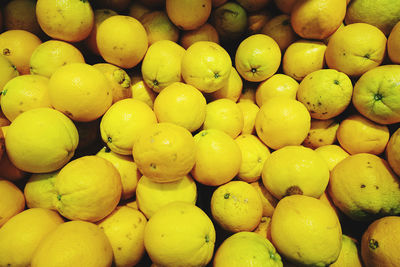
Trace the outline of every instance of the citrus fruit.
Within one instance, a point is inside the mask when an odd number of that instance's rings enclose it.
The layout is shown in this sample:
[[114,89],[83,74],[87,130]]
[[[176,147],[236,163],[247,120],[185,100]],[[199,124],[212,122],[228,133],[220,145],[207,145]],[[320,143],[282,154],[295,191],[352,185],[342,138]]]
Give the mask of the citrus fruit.
[[182,31],[180,35],[179,44],[186,49],[191,45],[196,42],[199,41],[209,41],[217,43],[219,43],[219,36],[217,31],[214,26],[208,23],[203,24],[203,25],[196,29],[187,31]]
[[273,38],[278,44],[281,51],[285,51],[288,46],[299,38],[292,28],[290,20],[290,16],[286,14],[282,14],[274,17],[265,23],[260,32],[269,36]]
[[156,124],[152,124],[141,132],[133,145],[132,154],[137,166],[141,173],[156,182],[172,182],[181,179],[191,171],[195,163],[196,157],[196,146],[192,134],[185,128],[172,123],[165,122],[161,122]]
[[250,101],[240,101],[237,105],[241,110],[243,114],[243,128],[241,132],[241,134],[254,134],[255,132],[255,122],[257,114],[259,110],[259,107],[254,103]]
[[156,10],[149,12],[140,17],[140,21],[144,27],[147,33],[149,45],[150,46],[158,41],[165,40],[169,40],[176,43],[179,39],[179,35],[180,31],[170,20],[166,12],[159,10]]
[[396,24],[393,28],[388,37],[387,43],[387,47],[388,55],[392,63],[399,64],[400,62],[400,47],[399,43],[400,37],[400,23],[396,23]]
[[363,267],[362,263],[358,247],[359,247],[359,242],[355,239],[343,234],[342,237],[342,246],[338,259],[333,263],[329,266],[334,267],[346,266]]
[[98,156],[84,156],[71,161],[65,165],[56,176],[54,183],[55,190],[57,197],[55,204],[55,208],[65,217],[71,220],[83,220],[93,222],[99,221],[112,212],[120,200],[122,188],[120,175],[117,169],[107,160]]
[[181,30],[193,30],[201,26],[206,23],[211,13],[212,5],[212,1],[210,0],[166,0],[165,5],[166,11],[170,20]]
[[[2,74],[0,77],[0,90],[2,91],[5,84],[10,80],[15,77],[19,75],[19,73],[17,69],[6,56],[2,55],[0,55],[0,69]],[[1,98],[1,93],[0,95],[0,100]]]
[[20,189],[16,185],[9,181],[4,179],[0,178],[0,206],[0,228],[11,218],[24,210],[25,206],[25,199],[24,195]]
[[247,13],[245,9],[238,3],[234,2],[226,2],[226,3],[214,9],[211,14],[211,20],[212,24],[215,28],[218,33],[219,38],[224,41],[231,40],[236,40],[240,38],[245,32],[247,28]]
[[3,26],[5,30],[25,30],[31,32],[36,35],[42,34],[42,31],[38,23],[36,15],[36,1],[28,0],[12,0],[5,5],[3,9]]
[[169,204],[163,207],[154,214],[149,220],[145,228],[144,239],[144,243],[147,253],[154,264],[167,267],[200,266],[205,266],[211,261],[213,254],[216,235],[214,226],[210,218],[199,208],[193,204],[178,201]]
[[400,140],[399,137],[400,131],[398,128],[390,137],[390,138],[386,147],[385,152],[386,158],[393,171],[398,175],[400,176],[400,155],[399,146],[398,144]]
[[315,149],[321,146],[334,144],[337,140],[337,131],[339,127],[339,121],[335,118],[331,119],[323,120],[311,119],[311,125],[310,130],[307,135],[302,144],[302,145],[310,148]]
[[32,174],[29,178],[25,185],[24,189],[24,193],[26,204],[28,208],[38,208],[55,209],[55,201],[57,196],[54,185],[55,179],[59,171],[53,172],[36,174]]
[[33,173],[52,172],[64,166],[73,156],[78,144],[78,133],[76,128],[70,119],[60,112],[50,108],[35,108],[27,111],[19,115],[12,123],[9,127],[5,140],[6,148],[8,156],[13,164],[18,168],[25,171]]
[[220,89],[207,95],[206,96],[211,100],[216,100],[222,98],[227,98],[235,102],[237,102],[241,94],[241,93],[243,86],[243,82],[241,77],[234,67],[232,67],[231,70],[228,81],[228,83]]
[[263,212],[262,213],[263,217],[271,217],[275,208],[276,204],[278,203],[278,199],[275,198],[265,187],[262,181],[262,179],[259,179],[258,181],[250,183],[257,191],[259,194],[261,198],[263,208]]
[[314,149],[325,161],[328,165],[330,171],[332,171],[335,166],[341,161],[349,156],[349,154],[341,147],[337,145],[331,144],[333,145],[324,145]]

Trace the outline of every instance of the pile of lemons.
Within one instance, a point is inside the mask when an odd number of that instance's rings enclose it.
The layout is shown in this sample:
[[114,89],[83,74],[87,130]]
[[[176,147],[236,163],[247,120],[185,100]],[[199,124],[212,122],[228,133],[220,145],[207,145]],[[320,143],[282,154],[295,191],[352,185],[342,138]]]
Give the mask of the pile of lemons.
[[400,4],[389,0],[100,0],[7,0],[1,5],[0,68],[0,266],[62,267],[141,266],[165,267],[208,266],[278,266],[400,266],[400,254],[397,249],[400,239]]

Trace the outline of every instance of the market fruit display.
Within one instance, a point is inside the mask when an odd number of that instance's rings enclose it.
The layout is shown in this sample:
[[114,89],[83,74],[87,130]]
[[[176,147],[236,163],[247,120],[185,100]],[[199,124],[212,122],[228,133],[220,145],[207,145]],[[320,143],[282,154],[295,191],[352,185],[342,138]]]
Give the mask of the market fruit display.
[[114,267],[296,267],[303,266],[366,267],[399,267],[400,198],[400,2],[385,0],[23,0],[3,0],[0,5],[0,266]]

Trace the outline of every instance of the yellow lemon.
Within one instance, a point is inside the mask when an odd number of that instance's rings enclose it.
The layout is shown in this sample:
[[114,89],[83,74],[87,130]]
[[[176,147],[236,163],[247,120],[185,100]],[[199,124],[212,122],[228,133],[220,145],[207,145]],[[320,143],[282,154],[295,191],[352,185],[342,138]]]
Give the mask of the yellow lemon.
[[49,87],[50,102],[54,108],[62,112],[75,121],[81,121],[86,122],[95,120],[102,116],[112,104],[112,94],[110,84],[105,75],[99,70],[91,65],[84,63],[71,63],[57,69],[50,78]]
[[196,146],[192,135],[187,129],[172,123],[163,122],[151,125],[142,131],[139,135],[133,146],[132,153],[134,159],[141,173],[156,182],[172,182],[181,179],[191,171],[195,163],[196,157]]
[[399,199],[400,199],[399,179],[396,174],[392,171],[387,161],[373,154],[365,153],[360,153],[349,156],[338,163],[331,172],[330,181],[328,187],[328,192],[334,203],[343,213],[353,220],[358,221],[370,221],[383,216],[396,215],[400,213]]
[[398,100],[400,96],[398,89],[400,85],[399,83],[400,79],[400,65],[384,65],[372,69],[363,74],[356,82],[354,86],[354,90],[352,99],[352,103],[359,113],[369,119],[380,124],[391,124],[400,122],[400,106]]
[[255,233],[243,231],[243,232],[235,233],[223,241],[223,243],[217,248],[213,262],[213,266],[218,267],[232,267],[249,266],[282,267],[281,257],[276,250],[273,244],[267,239]]
[[201,266],[205,266],[211,261],[213,254],[216,235],[214,226],[210,218],[199,208],[193,204],[182,202],[173,202],[163,207],[154,214],[149,220],[145,229],[144,242],[147,253],[154,264],[167,267]]
[[112,151],[107,147],[103,147],[96,155],[110,161],[113,165],[118,171],[121,177],[122,189],[121,199],[123,200],[128,199],[134,196],[135,194],[139,179],[142,177],[138,169],[136,164],[133,160],[132,156],[118,154]]
[[18,168],[25,171],[35,173],[49,172],[54,171],[64,166],[73,156],[78,144],[78,133],[76,128],[70,119],[58,111],[50,108],[36,108],[25,112],[19,115],[12,123],[7,131],[5,141],[7,153],[12,163]]
[[263,167],[266,160],[270,154],[268,147],[257,137],[253,135],[249,134],[240,134],[235,140],[239,146],[242,154],[242,160],[240,169],[238,175],[237,175],[239,179],[249,183],[254,182],[260,179]]
[[259,82],[267,79],[277,72],[281,62],[281,51],[274,39],[264,34],[255,34],[241,41],[235,53],[235,65],[238,72],[245,80],[253,82]]
[[265,34],[273,38],[277,43],[282,51],[285,51],[287,47],[299,38],[293,29],[290,21],[291,19],[289,15],[285,14],[281,14],[274,17],[265,23],[260,32],[260,33]]
[[255,126],[258,137],[269,147],[276,150],[287,145],[300,145],[306,137],[310,129],[311,119],[309,112],[303,104],[297,100],[284,97],[275,97],[270,99],[262,105],[256,117]]
[[192,177],[198,182],[210,186],[217,186],[228,182],[234,178],[238,173],[240,169],[242,159],[241,158],[241,151],[239,146],[231,136],[220,130],[216,129],[210,129],[206,130],[203,130],[196,134],[194,138],[196,145],[195,165],[191,171]]
[[271,232],[272,242],[275,246],[278,252],[286,259],[296,264],[311,266],[326,266],[336,261],[341,251],[342,239],[342,232],[340,223],[334,211],[320,200],[312,197],[300,195],[292,195],[284,198],[279,201],[272,216],[271,223]]
[[13,183],[7,180],[0,178],[0,228],[11,218],[24,210],[25,206],[25,199],[24,195],[20,189]]
[[146,103],[152,110],[154,105],[154,101],[156,97],[156,93],[143,81],[141,73],[132,73],[130,74],[131,80],[131,90],[132,98],[135,99],[139,100],[145,103]]
[[71,220],[83,220],[93,222],[99,221],[112,212],[120,200],[122,188],[120,175],[117,169],[107,160],[98,156],[83,156],[72,161],[65,165],[60,171],[56,177],[54,183],[57,198],[54,204],[59,213]]
[[201,91],[206,93],[210,93],[222,88],[228,83],[230,74],[232,67],[232,62],[230,57],[226,50],[223,47],[216,43],[208,41],[199,41],[192,44],[186,51],[182,59],[182,77],[186,83],[192,85]]
[[244,125],[244,121],[243,114],[237,103],[229,99],[224,98],[222,99],[218,99],[208,103],[206,107],[206,111],[205,118],[203,125],[203,130],[212,129],[217,129],[223,131],[229,135],[233,138],[235,138],[240,134],[242,130]]
[[[7,82],[13,78],[18,76],[19,74],[18,70],[17,69],[6,56],[2,55],[0,55],[0,70],[2,74],[1,76],[0,74],[0,90],[2,91],[4,86]],[[1,98],[1,93],[0,95],[0,100]]]
[[399,145],[398,145],[400,140],[399,137],[400,131],[398,128],[390,137],[389,141],[385,150],[385,155],[388,162],[392,169],[396,174],[400,176],[400,154]]
[[130,78],[126,71],[118,67],[108,63],[98,63],[93,66],[100,70],[105,76],[109,82],[111,86],[112,98],[113,98],[112,103],[118,102],[123,99],[130,98],[132,91],[130,90],[131,82]]
[[339,126],[339,121],[335,118],[331,119],[323,120],[311,119],[311,124],[310,129],[307,135],[302,144],[304,146],[314,149],[326,145],[330,145],[334,144],[337,140],[337,133]]
[[166,0],[165,5],[166,11],[170,20],[181,30],[193,30],[201,26],[206,23],[211,14],[212,4],[212,0],[198,0],[194,1],[190,0]]
[[79,49],[67,42],[59,40],[49,40],[39,45],[33,52],[30,58],[29,65],[31,74],[36,74],[44,76],[50,78],[51,75],[60,67],[70,63],[85,63],[85,59]]
[[155,114],[151,108],[142,101],[128,98],[115,103],[109,108],[102,118],[100,124],[100,131],[102,139],[113,152],[124,155],[129,155],[132,153],[132,149],[134,142],[145,128],[158,122]]
[[136,192],[136,199],[139,210],[142,211],[147,218],[151,218],[159,209],[166,205],[175,201],[181,201],[193,204],[195,204],[197,199],[197,188],[196,184],[190,175],[186,175],[181,179],[177,181],[166,183],[159,183],[152,181],[149,177],[143,176],[139,181],[138,186]]
[[0,266],[30,266],[35,251],[44,238],[61,224],[64,222],[61,216],[56,211],[40,208],[31,208],[23,211],[9,219],[0,229],[0,256]]
[[263,216],[260,222],[260,223],[255,230],[251,231],[270,241],[272,240],[271,236],[270,235],[270,227],[271,217],[267,217]]
[[36,48],[42,43],[40,39],[34,34],[24,30],[8,30],[0,34],[0,50],[2,55],[9,59],[9,60],[17,69],[19,74],[30,74],[30,68],[29,64],[30,58]]
[[[16,167],[10,160],[5,150],[0,161],[0,169],[1,177],[3,178],[14,182],[21,181],[28,176],[28,173]],[[9,128],[9,126],[5,126],[0,129],[3,133],[5,136],[5,128]],[[0,144],[2,143],[0,138]]]
[[353,90],[353,86],[349,77],[345,74],[332,69],[323,69],[307,74],[302,81],[301,81],[297,91],[297,100],[301,102],[306,106],[310,113],[312,118],[323,120],[330,119],[339,115],[347,108],[351,101]]
[[291,98],[292,99],[296,99],[297,89],[298,91],[299,84],[296,80],[291,77],[287,75],[278,73],[272,76],[258,85],[255,96],[257,105],[260,107],[269,99],[273,97],[278,97],[278,96]]
[[214,26],[208,23],[203,24],[203,25],[196,29],[187,31],[183,31],[181,32],[180,37],[179,44],[186,49],[191,45],[196,42],[199,41],[209,41],[217,43],[219,43],[219,36],[217,31]]
[[39,245],[33,256],[31,264],[32,267],[37,267],[41,266],[45,267],[56,266],[65,267],[69,266],[104,267],[111,266],[113,255],[111,244],[107,237],[99,227],[92,223],[84,221],[69,221],[60,225],[45,237]]
[[321,146],[315,149],[316,152],[325,160],[328,165],[330,171],[332,171],[335,166],[341,161],[349,156],[349,153],[348,153],[341,147],[337,145],[331,144],[333,145],[327,145]]
[[339,127],[337,131],[337,138],[340,144],[345,150],[351,154],[364,153],[369,153],[378,155],[382,153],[385,149],[390,137],[389,130],[388,126],[379,124],[372,121],[366,118],[359,114],[355,114],[349,116],[340,122]]
[[241,132],[241,134],[254,134],[256,130],[255,129],[255,122],[257,114],[259,110],[259,107],[254,103],[250,101],[240,101],[237,105],[241,110],[243,114],[243,128]]
[[190,132],[194,132],[202,126],[206,116],[206,100],[202,93],[199,90],[192,86],[181,82],[175,82],[162,90],[157,96],[154,102],[154,112],[159,122],[168,122],[176,124],[185,128]]
[[144,231],[147,221],[144,215],[136,209],[131,208],[127,206],[119,206],[109,215],[101,221],[96,224],[102,229],[110,242],[113,253],[113,261],[117,267],[128,266],[135,266],[141,259],[145,253],[144,242]]
[[39,25],[45,33],[54,39],[63,40],[69,42],[78,42],[88,37],[94,25],[94,15],[93,10],[89,1],[72,0],[68,0],[60,2],[57,2],[49,0],[38,0],[36,4],[36,14]]
[[353,23],[345,26],[333,34],[329,40],[327,47],[325,56],[327,66],[332,69],[335,69],[348,75],[356,77],[360,76],[364,73],[373,68],[378,66],[382,63],[386,53],[386,47],[387,39],[383,32],[373,25],[365,23]]
[[271,154],[266,160],[262,172],[262,181],[265,186],[272,195],[279,199],[289,195],[298,194],[319,198],[325,190],[328,184],[330,175],[328,165],[320,155],[312,149],[301,146],[287,146],[271,153]]
[[398,64],[400,63],[400,47],[399,43],[400,37],[400,23],[396,23],[396,24],[391,31],[387,41],[387,47],[388,55],[390,59],[393,63]]
[[141,70],[144,82],[151,88],[156,92],[159,92],[172,83],[181,81],[181,66],[182,58],[185,52],[184,48],[170,40],[162,40],[152,44],[148,49],[142,63]]
[[335,262],[330,265],[330,267],[337,267],[346,266],[363,267],[360,255],[359,246],[359,244],[357,240],[348,236],[343,234],[342,237],[342,245],[340,253],[338,258]]
[[300,81],[308,74],[312,72],[323,68],[325,64],[325,53],[327,46],[323,42],[305,39],[301,39],[289,45],[286,50],[283,56],[282,61],[282,67],[283,73],[293,78],[298,81]]
[[[98,50],[105,61],[122,68],[133,68],[140,62],[141,62],[148,48],[148,40],[146,31],[142,24],[136,19],[132,17],[123,15],[115,15],[104,20],[97,29],[97,34],[96,39]],[[114,30],[118,28],[118,33]]]
[[247,183],[242,181],[231,181],[218,187],[213,193],[211,199],[211,212],[214,219],[223,229],[231,232],[252,231],[257,227],[261,220],[263,208],[260,196],[254,187]]
[[38,75],[28,75],[19,76],[12,79],[5,85],[2,92],[0,102],[1,108],[5,116],[11,121],[12,121],[20,114],[28,110],[36,108],[46,107],[51,108],[48,85],[49,79],[45,77]]
[[52,209],[56,210],[54,204],[57,196],[54,185],[55,179],[59,171],[53,172],[36,174],[32,174],[29,179],[26,183],[24,189],[24,194],[26,202],[28,208],[41,208]]

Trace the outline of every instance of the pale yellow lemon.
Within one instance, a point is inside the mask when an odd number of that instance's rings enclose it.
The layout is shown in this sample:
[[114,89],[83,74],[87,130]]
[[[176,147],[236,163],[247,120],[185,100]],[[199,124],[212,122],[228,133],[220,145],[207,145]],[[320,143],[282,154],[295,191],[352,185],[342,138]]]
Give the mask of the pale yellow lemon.
[[13,183],[0,177],[0,228],[11,218],[24,210],[25,206],[25,199],[24,195],[20,189]]
[[225,239],[221,245],[217,248],[213,262],[214,267],[229,267],[251,266],[282,267],[283,265],[279,254],[272,243],[267,239],[255,233],[243,231],[245,232],[236,233]]
[[399,214],[400,208],[398,204],[400,197],[399,181],[398,177],[392,170],[386,160],[373,154],[365,153],[358,153],[347,157],[338,163],[331,172],[330,181],[328,187],[328,192],[335,205],[346,215],[353,220],[358,221],[370,221],[379,217]]
[[93,65],[95,67],[101,71],[105,76],[109,82],[111,87],[112,99],[112,103],[118,102],[123,99],[130,98],[132,95],[132,91],[130,90],[131,82],[129,75],[127,74],[125,70],[118,67],[114,65],[107,63],[98,63]]
[[335,166],[341,161],[349,156],[349,153],[348,153],[341,147],[337,145],[333,144],[331,145],[327,145],[321,146],[315,149],[316,152],[325,160],[328,165],[330,171],[332,171]]
[[98,156],[91,155],[81,157],[71,161],[63,167],[57,175],[54,182],[55,191],[57,195],[54,205],[58,212],[70,220],[81,220],[93,222],[99,221],[112,212],[119,202],[121,197],[122,187],[120,175],[118,171],[111,162]]
[[2,92],[0,102],[1,108],[5,116],[12,122],[19,114],[31,109],[45,107],[52,108],[50,102],[49,91],[48,87],[49,79],[45,77],[38,75],[34,75],[28,74],[16,77],[10,80],[4,87]]
[[306,138],[303,141],[302,145],[310,148],[315,149],[322,146],[334,144],[337,140],[337,131],[339,127],[339,121],[335,118],[332,119],[324,120],[311,119],[311,126]]
[[201,26],[206,23],[211,14],[212,4],[212,0],[166,0],[165,5],[166,11],[170,19],[179,29],[184,30],[193,30]]
[[168,204],[177,201],[181,201],[193,204],[196,204],[197,196],[197,187],[195,182],[190,175],[186,175],[181,179],[177,181],[166,183],[159,183],[155,182],[148,178],[149,177],[144,176],[139,180],[138,185],[136,192],[136,199],[138,208],[147,218],[151,218],[159,209]]
[[260,196],[254,187],[243,181],[231,181],[223,185],[220,185],[213,193],[211,199],[211,213],[215,221],[224,229],[230,232],[252,231],[257,227],[260,222],[262,216],[263,208]]
[[189,47],[187,49],[182,59],[182,76],[184,81],[189,84],[194,86],[201,91],[206,93],[210,93],[222,88],[228,83],[230,74],[232,67],[232,61],[227,51],[217,43],[209,41],[199,41],[194,43]]
[[33,267],[37,267],[41,266],[45,267],[56,266],[65,267],[69,266],[86,267],[104,267],[111,266],[113,255],[113,251],[109,240],[102,230],[96,225],[92,223],[84,221],[69,221],[60,225],[47,235],[40,243],[33,255],[31,265]]
[[15,66],[19,74],[29,74],[30,70],[29,62],[30,58],[34,51],[42,42],[37,36],[30,32],[23,30],[9,30],[1,33],[0,36],[0,50],[2,55],[9,59],[11,63]]
[[250,101],[240,101],[237,105],[241,110],[243,114],[243,130],[242,128],[241,134],[254,134],[255,132],[255,122],[257,114],[259,110],[259,107],[254,103]]
[[254,83],[246,81],[244,81],[241,95],[240,96],[238,102],[247,101],[249,101],[253,103],[256,103],[256,90],[258,83]]
[[101,119],[100,127],[100,131],[102,139],[113,152],[125,155],[131,154],[134,141],[138,138],[139,134],[148,126],[157,123],[156,117],[152,109],[148,105],[141,101],[136,99],[130,99],[128,98],[114,103],[107,111]]
[[145,253],[144,242],[144,231],[147,221],[144,215],[136,209],[131,208],[127,206],[118,206],[112,213],[98,223],[99,228],[104,232],[110,242],[113,253],[113,261],[116,267],[134,266],[139,263],[139,262]]
[[158,121],[161,122],[168,122],[176,124],[185,128],[190,132],[194,132],[202,126],[206,117],[206,99],[200,91],[191,85],[180,82],[176,82],[169,85],[160,92],[155,99],[153,109]]
[[257,137],[253,135],[249,134],[240,134],[235,140],[239,146],[242,154],[242,159],[241,166],[239,172],[237,176],[241,180],[249,183],[254,182],[260,179],[263,167],[266,160],[270,154],[268,147]]
[[337,133],[337,138],[340,144],[345,150],[351,154],[364,153],[369,153],[378,155],[384,152],[390,136],[389,132],[389,128],[385,125],[381,125],[370,120],[366,118],[359,114],[353,114],[341,121]]
[[286,50],[288,46],[299,38],[293,29],[290,20],[290,16],[286,14],[282,14],[274,17],[269,20],[263,27],[260,32],[269,36],[273,38],[277,43],[282,51]]
[[0,250],[0,266],[30,266],[35,251],[44,238],[61,224],[64,222],[62,217],[55,211],[41,208],[32,208],[23,211],[14,216],[5,223],[0,229]]
[[81,121],[86,122],[95,120],[102,116],[112,104],[112,98],[113,98],[110,84],[105,75],[98,69],[86,63],[71,63],[60,67],[50,76],[49,87],[50,102],[54,108],[62,112],[75,121]]
[[138,169],[136,164],[133,160],[132,156],[118,154],[112,151],[107,147],[103,147],[96,155],[110,161],[113,165],[118,171],[120,175],[121,179],[122,187],[121,199],[124,200],[132,198],[135,194],[139,179],[142,177]]
[[279,73],[272,76],[266,80],[260,83],[257,87],[255,96],[257,105],[260,107],[269,99],[273,97],[279,96],[291,98],[296,100],[297,89],[298,91],[299,84],[296,80],[289,76],[284,74]]
[[222,98],[227,98],[232,100],[235,102],[237,102],[241,94],[243,86],[243,82],[241,77],[238,73],[234,67],[232,67],[227,84],[220,89],[216,91],[209,94],[208,97],[213,100],[219,99]]
[[89,1],[69,0],[58,2],[47,0],[38,0],[36,4],[36,14],[39,25],[46,34],[52,38],[62,40],[69,42],[78,42],[88,37],[94,25],[94,15],[93,10]]
[[26,183],[24,189],[24,195],[26,200],[26,204],[28,208],[43,208],[56,210],[54,204],[57,196],[54,185],[55,179],[59,171],[53,172],[36,174],[32,174]]
[[277,72],[281,62],[281,51],[276,41],[267,35],[263,34],[257,34],[250,36],[240,42],[235,54],[235,65],[238,72],[245,80],[253,82],[260,82],[270,77]]
[[284,97],[275,97],[270,99],[262,105],[256,117],[255,126],[258,137],[269,147],[276,150],[287,145],[300,145],[306,137],[310,129],[311,118],[309,112],[303,104],[297,100]]
[[345,26],[341,29],[333,34],[330,39],[327,46],[325,58],[326,58],[326,63],[329,68],[338,70],[350,76],[358,77],[367,71],[378,66],[383,62],[386,52],[387,39],[383,32],[373,25],[365,23],[353,23]]
[[306,106],[310,113],[312,118],[323,120],[330,119],[339,115],[348,107],[352,99],[353,87],[351,80],[346,74],[332,69],[320,69],[312,72],[305,76],[303,80],[301,81],[297,91],[297,100],[301,102]]
[[173,202],[163,207],[154,214],[149,220],[145,228],[144,242],[147,253],[154,264],[167,267],[202,266],[206,266],[212,259],[216,234],[214,226],[211,220],[204,211],[193,204],[182,202]]
[[237,103],[229,99],[224,98],[218,99],[208,103],[206,107],[206,111],[205,118],[203,125],[203,130],[212,129],[218,129],[225,132],[233,138],[235,138],[240,134],[242,130],[244,125],[244,121],[243,114]]
[[196,157],[196,146],[192,134],[186,128],[172,123],[164,122],[150,125],[141,132],[133,144],[132,153],[134,159],[141,173],[156,182],[172,182],[181,179],[191,171],[195,163]]
[[320,200],[312,197],[300,195],[292,195],[284,198],[279,201],[272,216],[271,225],[271,232],[272,242],[275,246],[278,252],[289,261],[295,264],[310,266],[324,266],[329,265],[337,260],[341,250],[342,240],[342,231],[340,223],[334,211]]
[[31,56],[29,61],[30,73],[35,74],[41,75],[49,78],[55,71],[57,69],[62,66],[67,64],[76,62],[85,63],[85,59],[79,49],[67,42],[59,40],[49,40],[39,45],[33,52]]
[[156,92],[155,92],[143,81],[141,73],[136,73],[132,74],[129,74],[131,78],[131,90],[132,98],[135,99],[139,100],[145,103],[152,109],[154,105],[154,101],[156,97]]
[[332,267],[339,267],[346,266],[363,267],[359,249],[359,242],[355,239],[347,235],[343,234],[342,237],[342,245],[340,253],[338,258],[335,262],[330,265]]
[[[97,29],[97,33],[96,40],[98,49],[100,54],[106,62],[124,68],[130,68],[134,67],[141,62],[148,48],[148,40],[146,31],[141,23],[136,19],[132,17],[124,15],[115,15],[104,20]],[[114,30],[118,27],[118,32]],[[136,36],[132,40],[131,36]]]
[[321,69],[325,66],[325,53],[327,46],[323,42],[319,41],[305,39],[301,39],[289,45],[283,55],[282,61],[282,65],[283,73],[293,78],[298,81],[300,81],[308,74],[314,71]]
[[272,195],[279,199],[281,199],[287,196],[297,194],[319,198],[325,190],[328,184],[330,175],[328,166],[324,159],[316,152],[312,149],[301,146],[286,146],[271,153],[271,154],[266,160],[262,170],[262,181],[265,186]]
[[147,33],[149,45],[150,46],[158,41],[165,40],[169,40],[175,43],[177,43],[179,39],[179,35],[180,31],[170,20],[166,12],[162,10],[155,10],[150,12],[149,12],[140,17],[140,21],[143,25]]
[[142,76],[145,83],[156,92],[159,92],[169,85],[175,82],[179,82],[182,80],[181,75],[181,66],[182,58],[185,52],[184,48],[170,40],[160,40],[160,41],[153,43],[148,49],[142,63],[141,68]]
[[18,168],[25,171],[35,173],[49,172],[54,171],[64,166],[73,156],[78,144],[78,133],[76,128],[70,119],[60,112],[50,108],[35,108],[27,111],[19,115],[12,123],[7,131],[5,141],[7,153],[12,163]]
[[239,146],[231,136],[220,130],[216,129],[209,129],[207,130],[203,130],[197,133],[194,137],[196,145],[196,161],[191,173],[194,179],[199,183],[210,186],[216,186],[221,185],[230,181],[238,174],[241,164],[241,152]]

